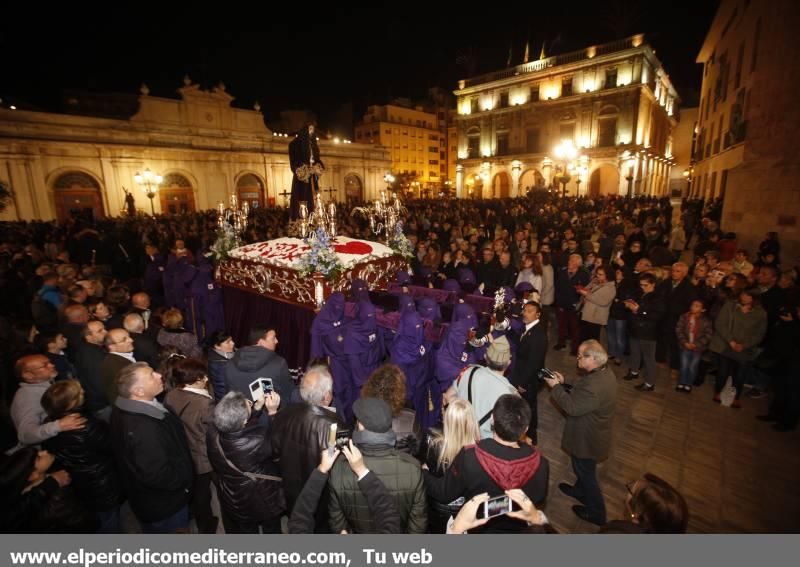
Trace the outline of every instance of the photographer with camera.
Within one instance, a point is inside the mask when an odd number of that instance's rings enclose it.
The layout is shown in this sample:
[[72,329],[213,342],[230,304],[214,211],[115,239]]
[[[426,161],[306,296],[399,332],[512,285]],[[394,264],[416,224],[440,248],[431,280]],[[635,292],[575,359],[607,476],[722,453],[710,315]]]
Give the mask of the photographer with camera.
[[552,389],[551,396],[567,416],[561,446],[570,454],[573,470],[577,478],[575,485],[560,483],[558,488],[567,495],[584,503],[572,507],[574,513],[583,520],[599,525],[606,524],[606,509],[596,475],[597,462],[608,458],[612,434],[612,423],[616,405],[617,389],[616,377],[611,369],[607,367],[608,356],[601,344],[594,339],[582,343],[578,348],[577,361],[579,376],[572,384],[572,389],[566,389],[564,375],[552,371],[552,377],[545,377],[544,382]]

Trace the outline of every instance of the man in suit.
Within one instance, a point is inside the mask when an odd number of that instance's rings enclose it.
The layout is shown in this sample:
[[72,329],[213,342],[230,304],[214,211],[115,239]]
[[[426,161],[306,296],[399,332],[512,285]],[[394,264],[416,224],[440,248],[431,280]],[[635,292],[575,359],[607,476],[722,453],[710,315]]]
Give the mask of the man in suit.
[[154,338],[145,332],[145,326],[144,321],[141,315],[137,313],[131,312],[124,317],[123,324],[125,330],[127,330],[133,340],[133,355],[136,361],[140,361],[145,362],[153,368],[158,367],[158,361],[159,348],[158,344]]
[[688,276],[689,269],[686,263],[676,261],[671,268],[671,279],[664,281],[661,285],[666,307],[666,312],[660,324],[661,328],[661,335],[665,340],[657,342],[656,360],[666,361],[671,369],[672,378],[677,378],[680,368],[680,347],[677,340],[676,327],[681,315],[689,311],[692,302],[698,298],[697,290]]
[[596,476],[596,463],[608,457],[612,434],[612,423],[616,408],[617,382],[613,371],[607,367],[607,352],[597,340],[587,340],[579,346],[577,358],[579,377],[573,382],[571,391],[564,388],[564,376],[555,371],[555,378],[545,378],[546,384],[552,389],[551,396],[567,416],[561,446],[570,454],[573,470],[577,478],[575,485],[560,483],[558,488],[567,495],[580,501],[583,505],[573,505],[573,512],[583,520],[599,525],[606,524],[606,512],[604,500]]
[[136,362],[133,353],[134,345],[133,340],[126,329],[117,328],[109,331],[104,339],[104,343],[108,353],[101,363],[100,372],[107,399],[112,405],[116,399],[118,394],[118,387],[117,380],[121,370],[127,366]]
[[528,302],[523,308],[522,319],[525,326],[519,340],[519,344],[516,350],[516,357],[510,381],[528,402],[531,408],[531,417],[528,434],[534,443],[538,442],[537,428],[538,422],[537,396],[539,387],[538,374],[545,364],[545,357],[548,346],[546,324],[540,323],[541,307],[537,302]]

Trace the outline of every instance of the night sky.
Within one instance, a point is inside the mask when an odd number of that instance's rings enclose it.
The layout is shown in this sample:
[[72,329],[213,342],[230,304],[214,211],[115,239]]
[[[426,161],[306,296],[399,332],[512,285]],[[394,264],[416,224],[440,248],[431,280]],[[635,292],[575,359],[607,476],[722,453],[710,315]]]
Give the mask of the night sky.
[[185,73],[206,88],[223,81],[235,99],[234,106],[249,108],[258,99],[268,122],[277,118],[280,110],[308,108],[318,114],[321,127],[347,133],[351,127],[340,111],[350,105],[357,121],[368,104],[383,104],[396,97],[422,98],[431,86],[453,89],[460,78],[505,67],[511,46],[513,64],[521,63],[526,39],[530,40],[530,59],[537,59],[544,40],[548,56],[644,32],[686,103],[695,104],[701,81],[701,67],[694,62],[719,0],[648,2],[617,0],[584,5],[562,0],[558,2],[523,2],[496,13],[495,8],[512,4],[501,2],[448,2],[340,3],[327,7],[300,1],[279,9],[264,3],[262,8],[224,4],[231,12],[221,15],[194,2],[182,5],[187,14],[169,17],[140,3],[115,14],[122,7],[91,8],[68,2],[68,10],[51,5],[9,6],[0,23],[0,97],[59,111],[64,89],[137,94],[140,83],[147,82],[152,95],[174,97]]

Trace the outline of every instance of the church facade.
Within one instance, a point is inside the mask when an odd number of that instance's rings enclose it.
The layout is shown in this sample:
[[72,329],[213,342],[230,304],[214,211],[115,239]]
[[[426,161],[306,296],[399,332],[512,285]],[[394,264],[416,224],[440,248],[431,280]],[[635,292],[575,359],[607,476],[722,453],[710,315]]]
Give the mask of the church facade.
[[[0,183],[12,191],[12,198],[0,216],[0,220],[64,220],[77,214],[99,218],[120,215],[125,207],[126,192],[133,194],[136,210],[148,213],[178,213],[215,208],[220,201],[228,203],[232,194],[256,207],[288,206],[292,179],[288,156],[289,137],[272,132],[266,127],[258,104],[253,111],[231,107],[233,98],[222,85],[207,92],[187,79],[179,90],[180,100],[151,96],[144,85],[138,100],[138,110],[129,119],[101,118],[0,108]],[[388,150],[364,144],[338,144],[320,139],[321,157],[327,169],[320,181],[324,200],[374,200],[385,185],[384,175],[392,169]],[[134,177],[146,170],[163,178],[150,199]]]
[[673,132],[678,122],[679,97],[662,65],[642,34],[618,41],[541,59],[458,82],[456,119],[458,159],[456,169],[457,196],[477,198],[519,196],[532,189],[552,188],[570,195],[667,195],[673,164]]

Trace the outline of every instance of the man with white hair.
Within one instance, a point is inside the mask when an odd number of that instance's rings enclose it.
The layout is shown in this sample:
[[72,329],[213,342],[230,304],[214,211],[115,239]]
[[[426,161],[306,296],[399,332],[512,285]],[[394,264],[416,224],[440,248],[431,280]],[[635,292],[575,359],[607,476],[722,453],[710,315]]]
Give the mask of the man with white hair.
[[117,380],[118,396],[113,404],[110,426],[111,443],[131,507],[139,520],[145,533],[173,533],[187,530],[189,522],[188,506],[194,475],[193,464],[182,421],[155,399],[163,390],[162,377],[145,363],[137,362],[122,369]]
[[579,337],[579,324],[577,308],[582,296],[578,294],[577,290],[589,285],[591,279],[589,273],[582,266],[582,257],[578,254],[570,254],[566,265],[558,269],[555,275],[555,302],[558,321],[558,343],[554,350],[560,350],[566,347],[566,339],[570,338],[572,355],[576,354]]
[[[330,369],[322,364],[308,368],[301,381],[299,391],[302,402],[290,405],[276,414],[272,421],[271,438],[273,455],[278,461],[281,472],[288,509],[292,510],[295,502],[308,478],[319,463],[321,452],[328,447],[328,435],[334,422],[338,428],[345,428],[334,410],[329,407],[333,399],[333,381]],[[327,531],[327,497],[322,497],[316,517],[316,532]]]
[[133,355],[136,360],[146,362],[152,367],[158,366],[158,353],[159,349],[158,344],[154,338],[149,334],[145,332],[145,324],[143,318],[139,313],[131,312],[124,317],[123,322],[123,326],[128,332],[133,340]]
[[577,357],[578,378],[573,381],[571,390],[564,387],[565,381],[563,374],[554,371],[554,378],[546,378],[545,383],[552,389],[551,396],[567,416],[561,446],[570,454],[573,470],[577,478],[575,485],[560,483],[558,488],[567,495],[580,501],[583,505],[572,506],[573,512],[583,520],[599,525],[606,524],[606,509],[596,475],[597,462],[608,458],[612,434],[612,423],[616,408],[617,382],[613,371],[607,366],[608,354],[597,340],[587,340],[579,345]]

